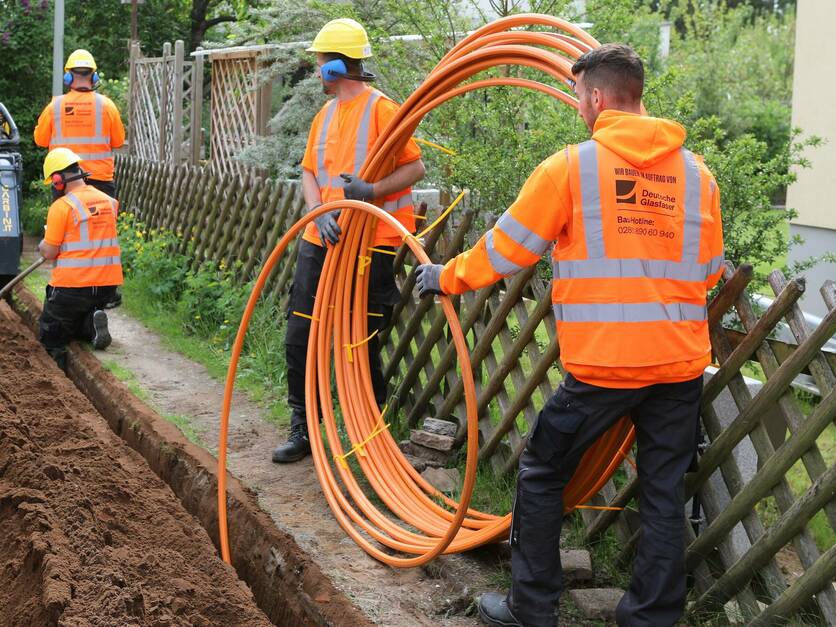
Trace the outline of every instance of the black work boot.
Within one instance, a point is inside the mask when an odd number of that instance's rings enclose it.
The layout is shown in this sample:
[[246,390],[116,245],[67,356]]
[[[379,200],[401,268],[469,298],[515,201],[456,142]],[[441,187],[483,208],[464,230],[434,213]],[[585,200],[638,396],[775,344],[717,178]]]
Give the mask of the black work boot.
[[275,463],[290,463],[298,461],[310,454],[311,450],[306,423],[293,424],[287,442],[277,447],[272,454],[272,461]]
[[498,593],[483,593],[480,599],[479,606],[479,614],[481,619],[484,623],[493,627],[522,627],[522,623],[515,618],[507,604],[506,595]]
[[93,314],[93,323],[94,333],[92,341],[94,349],[102,350],[108,347],[111,343],[112,339],[108,329],[108,321],[107,314],[102,310],[96,310]]

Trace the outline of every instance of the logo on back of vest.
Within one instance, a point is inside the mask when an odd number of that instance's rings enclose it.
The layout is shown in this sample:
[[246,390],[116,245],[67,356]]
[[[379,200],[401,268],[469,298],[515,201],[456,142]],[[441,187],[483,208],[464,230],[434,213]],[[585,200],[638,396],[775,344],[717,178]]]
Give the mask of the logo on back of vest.
[[635,180],[623,179],[615,179],[616,202],[620,204],[636,204],[636,194],[635,190],[637,182]]
[[68,105],[64,107],[64,114],[69,116],[74,115],[75,111],[75,106],[69,105]]

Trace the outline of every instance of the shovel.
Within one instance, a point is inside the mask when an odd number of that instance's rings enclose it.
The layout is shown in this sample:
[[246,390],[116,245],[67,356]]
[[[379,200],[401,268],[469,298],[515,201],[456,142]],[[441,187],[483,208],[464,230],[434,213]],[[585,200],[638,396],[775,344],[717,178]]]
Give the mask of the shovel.
[[0,299],[6,295],[14,286],[22,280],[46,261],[43,257],[39,257],[36,261],[16,276],[5,286],[0,291]]

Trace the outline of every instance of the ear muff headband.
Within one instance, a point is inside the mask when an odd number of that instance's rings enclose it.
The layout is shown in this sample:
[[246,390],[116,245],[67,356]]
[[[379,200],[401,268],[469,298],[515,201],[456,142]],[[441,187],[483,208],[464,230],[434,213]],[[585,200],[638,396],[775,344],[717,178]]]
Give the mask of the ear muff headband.
[[[70,71],[66,71],[63,75],[63,83],[66,87],[70,87],[73,81],[73,73]],[[94,71],[91,76],[92,85],[94,89],[97,88],[100,82],[100,78],[97,71]]]
[[53,173],[51,177],[52,185],[57,191],[65,191],[66,183],[80,179],[88,178],[91,174],[82,170],[81,172],[68,176],[61,172]]

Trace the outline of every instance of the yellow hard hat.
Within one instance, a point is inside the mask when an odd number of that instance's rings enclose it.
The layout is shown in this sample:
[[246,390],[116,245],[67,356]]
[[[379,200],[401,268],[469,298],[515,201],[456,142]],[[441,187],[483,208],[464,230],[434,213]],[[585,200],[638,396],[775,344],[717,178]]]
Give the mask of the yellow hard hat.
[[319,32],[307,51],[325,53],[339,53],[353,59],[361,59],[371,57],[372,53],[367,34],[362,25],[350,18],[340,18],[328,22]]
[[44,184],[49,185],[53,182],[51,178],[54,173],[59,172],[74,164],[79,163],[80,159],[78,155],[68,148],[60,147],[52,150],[48,153],[44,161],[43,168]]
[[98,69],[96,63],[91,53],[83,49],[78,49],[70,54],[65,65],[64,70],[66,72],[75,69],[85,68],[90,69],[95,72]]

